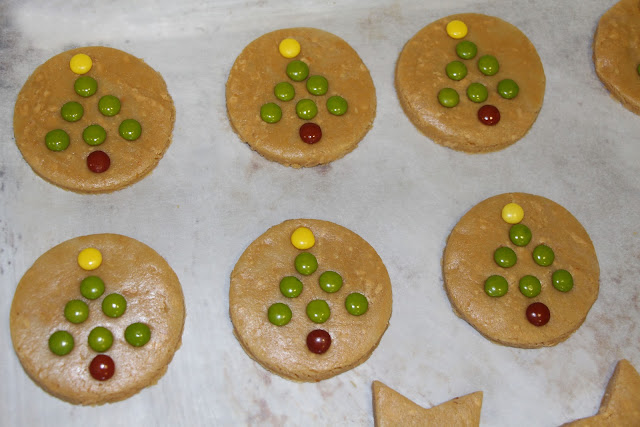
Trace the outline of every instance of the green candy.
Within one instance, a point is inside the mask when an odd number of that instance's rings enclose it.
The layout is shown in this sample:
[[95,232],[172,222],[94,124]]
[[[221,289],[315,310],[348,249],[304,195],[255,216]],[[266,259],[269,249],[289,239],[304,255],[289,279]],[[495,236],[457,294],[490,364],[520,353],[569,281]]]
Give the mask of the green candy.
[[77,94],[82,97],[89,97],[96,93],[98,86],[96,80],[91,77],[87,76],[82,76],[75,80],[74,89]]
[[316,257],[312,254],[307,252],[303,252],[296,256],[295,261],[295,267],[298,272],[299,273],[306,276],[310,275],[317,270],[318,264]]
[[540,244],[534,248],[533,253],[533,258],[536,263],[541,266],[548,266],[552,264],[554,260],[555,256],[553,250],[549,247],[543,244]]
[[505,247],[501,247],[496,249],[494,253],[494,260],[498,265],[502,267],[507,268],[511,267],[515,265],[517,261],[517,257],[515,252],[511,248]]
[[322,290],[328,293],[332,293],[337,292],[341,288],[343,284],[343,280],[340,274],[333,271],[324,271],[319,277],[319,285]]
[[438,100],[441,105],[445,107],[450,108],[455,107],[459,102],[459,95],[454,89],[450,88],[444,88],[439,91],[438,96]]
[[573,279],[571,274],[566,270],[563,269],[555,271],[552,275],[552,282],[554,287],[558,290],[562,292],[566,292],[570,291],[573,287]]
[[478,61],[478,68],[483,75],[491,76],[495,75],[499,70],[499,64],[497,60],[494,56],[490,55],[485,55],[480,57]]
[[467,68],[462,62],[458,61],[453,61],[448,63],[445,68],[447,76],[451,79],[457,81],[462,80],[467,74]]
[[130,325],[125,329],[124,335],[127,342],[131,345],[135,347],[141,347],[148,343],[151,337],[151,332],[149,326],[143,323],[138,322]]
[[637,68],[637,71],[640,76],[640,63]]
[[515,224],[510,228],[509,235],[510,239],[513,244],[520,247],[526,246],[530,242],[532,237],[532,233],[530,229],[526,226],[522,224]]
[[53,333],[48,340],[48,344],[51,351],[55,354],[61,356],[65,355],[69,353],[73,350],[74,346],[74,340],[72,335],[66,331],[60,330]]
[[519,282],[519,288],[522,294],[527,297],[531,298],[535,297],[540,294],[541,290],[541,284],[539,280],[534,276],[530,275],[526,275],[521,278]]
[[519,91],[519,87],[516,82],[511,79],[504,79],[499,82],[497,88],[498,92],[503,98],[508,99],[513,99],[518,95]]
[[363,294],[359,293],[352,293],[348,295],[345,301],[345,306],[348,312],[353,315],[359,316],[367,312],[368,308],[368,300]]
[[292,312],[290,308],[286,304],[282,303],[274,303],[269,307],[268,312],[268,318],[271,323],[277,326],[283,326],[289,323],[292,317]]
[[91,348],[95,351],[101,353],[105,352],[112,346],[113,342],[113,335],[108,329],[104,327],[99,326],[92,329],[89,334],[88,339],[88,343]]
[[346,100],[340,96],[335,95],[328,98],[326,103],[327,109],[331,114],[339,116],[343,115],[347,112],[348,108],[348,104]]
[[475,103],[480,103],[485,101],[488,97],[488,90],[484,85],[480,83],[474,82],[469,85],[467,89],[467,95],[470,100]]
[[126,140],[131,141],[137,140],[140,136],[142,131],[141,126],[139,122],[133,119],[127,119],[122,121],[119,127],[119,132],[120,136]]
[[462,59],[467,59],[465,60],[471,59],[475,57],[477,53],[477,46],[473,42],[467,41],[460,41],[456,46],[456,52],[458,56]]
[[116,97],[112,95],[106,95],[99,99],[98,107],[99,111],[105,116],[111,117],[117,115],[121,109],[121,105],[120,100]]
[[298,60],[294,60],[289,63],[286,68],[286,74],[293,80],[297,82],[302,81],[306,79],[309,73],[309,68],[307,64],[302,61]]
[[45,144],[49,150],[58,152],[64,150],[68,147],[70,143],[70,139],[68,134],[63,130],[59,129],[55,129],[47,133],[45,137]]
[[289,101],[295,97],[295,91],[294,86],[287,82],[279,82],[274,88],[274,95],[282,101]]
[[262,120],[268,123],[276,123],[282,118],[282,113],[281,109],[277,104],[273,103],[268,103],[261,106],[260,113]]
[[301,281],[297,278],[293,276],[285,276],[280,282],[280,290],[283,295],[288,298],[294,298],[300,295],[303,289],[303,285]]
[[120,317],[125,312],[126,308],[126,302],[125,298],[121,294],[114,293],[105,297],[102,303],[102,309],[105,315],[114,318]]
[[81,104],[76,102],[72,101],[64,104],[61,108],[61,115],[63,119],[69,122],[75,122],[79,120],[83,117],[84,110]]
[[500,297],[506,294],[508,290],[508,284],[507,280],[503,277],[498,275],[491,275],[485,282],[484,286],[486,294],[491,297]]
[[330,315],[330,310],[329,306],[327,302],[323,300],[312,300],[307,304],[306,311],[307,315],[312,322],[317,323],[324,323],[329,319]]
[[82,135],[84,140],[88,145],[95,146],[102,144],[105,140],[107,135],[105,129],[99,125],[94,124],[85,128]]
[[320,96],[326,94],[328,90],[328,82],[326,78],[322,76],[316,75],[308,78],[306,85],[308,92],[314,95]]
[[77,324],[84,322],[88,318],[89,314],[89,307],[84,301],[80,300],[70,300],[65,306],[64,311],[64,315],[67,320],[72,323]]
[[302,119],[307,120],[313,119],[316,115],[318,111],[317,107],[314,101],[307,99],[301,99],[296,105],[296,112],[298,116]]
[[95,276],[89,276],[82,280],[80,287],[80,291],[83,297],[91,300],[95,300],[103,294],[105,289],[105,285],[103,281],[99,277]]

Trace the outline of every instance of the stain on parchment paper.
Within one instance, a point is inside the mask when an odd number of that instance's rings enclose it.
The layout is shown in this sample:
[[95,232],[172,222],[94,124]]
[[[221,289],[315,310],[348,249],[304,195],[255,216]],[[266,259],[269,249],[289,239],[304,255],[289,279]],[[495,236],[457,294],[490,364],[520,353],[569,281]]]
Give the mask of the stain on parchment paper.
[[383,40],[388,38],[388,28],[390,23],[393,26],[400,26],[404,21],[401,13],[402,9],[398,3],[394,2],[393,4],[386,6],[372,9],[369,13],[367,17],[359,22],[358,25],[363,33],[371,40]]

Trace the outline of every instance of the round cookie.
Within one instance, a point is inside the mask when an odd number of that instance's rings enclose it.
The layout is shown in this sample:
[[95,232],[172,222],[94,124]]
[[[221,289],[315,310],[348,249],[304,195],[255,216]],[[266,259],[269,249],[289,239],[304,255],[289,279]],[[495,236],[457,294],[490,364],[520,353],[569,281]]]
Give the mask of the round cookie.
[[[226,87],[227,110],[231,124],[242,140],[267,159],[297,168],[314,166],[328,163],[341,157],[353,150],[371,127],[376,114],[376,97],[375,88],[368,70],[356,52],[343,39],[324,31],[311,28],[293,28],[279,30],[263,35],[249,44],[237,58],[230,72]],[[321,139],[315,142],[306,142],[301,135],[301,126],[310,123],[320,126]],[[317,115],[309,119],[301,119],[297,113],[298,102],[304,99],[310,100],[317,110]],[[347,103],[346,112],[340,115],[330,113],[326,103],[334,96],[342,97]],[[276,123],[268,123],[261,118],[261,107],[266,104],[275,104],[271,107],[281,112],[281,117]],[[284,102],[274,94],[276,85],[283,82],[292,85],[296,95]],[[287,68],[293,61],[301,61],[308,66],[308,78],[298,72],[295,81],[287,75]],[[286,57],[279,52],[281,41],[292,38],[300,45],[300,52],[294,51]],[[308,82],[314,92],[318,86],[313,84],[315,75],[325,77],[328,88],[323,95],[312,94],[307,87]],[[312,115],[308,108],[302,108],[304,118]]]
[[[395,84],[400,102],[407,116],[420,131],[438,144],[457,150],[472,153],[496,151],[511,145],[526,134],[535,121],[542,106],[545,88],[545,76],[541,61],[532,43],[518,28],[498,18],[484,15],[467,13],[448,16],[426,26],[405,44],[396,65]],[[466,32],[453,33],[456,38],[448,35],[447,25],[453,21],[461,21]],[[439,95],[443,96],[446,105],[454,105],[456,96],[452,91],[457,94],[458,102],[456,106],[443,106],[439,100]],[[499,93],[498,86],[503,80],[507,81],[502,92],[509,98],[505,98]],[[493,56],[499,66],[485,66],[493,60],[485,55]],[[498,115],[493,111],[485,112],[489,105],[498,109]],[[518,88],[514,91],[511,84],[508,80],[514,81]],[[447,72],[449,63],[455,63],[449,66],[452,79]],[[470,91],[475,102],[466,94]],[[456,49],[461,41],[460,54]],[[487,73],[480,72],[480,65]],[[483,123],[479,116],[486,117]]]
[[[568,338],[582,324],[598,295],[599,283],[599,266],[594,247],[587,233],[571,213],[556,203],[543,197],[522,193],[509,193],[492,197],[478,204],[462,217],[449,236],[443,257],[444,286],[455,313],[469,323],[488,339],[503,345],[524,348],[535,348],[554,345]],[[493,275],[503,277],[509,287],[505,295],[498,296],[502,287],[491,280],[487,286],[486,281]],[[524,292],[519,288],[523,276],[534,276],[540,283],[538,289],[534,286],[524,286]],[[565,273],[555,273],[565,269],[572,277],[572,287]],[[550,316],[546,317],[541,302],[548,308]],[[529,278],[522,281],[526,285],[536,281]],[[511,202],[521,207],[520,216],[516,210]],[[530,322],[527,313],[528,307],[532,309]],[[503,217],[503,209],[510,214]],[[554,274],[558,285],[553,284]],[[498,261],[508,266],[499,266]],[[524,225],[530,232],[523,231]]]
[[[248,247],[238,261],[231,275],[229,299],[230,315],[234,328],[234,333],[244,349],[253,359],[272,372],[289,379],[301,381],[318,381],[329,378],[355,367],[365,361],[377,346],[388,325],[392,307],[391,283],[386,268],[375,250],[364,240],[352,231],[330,222],[308,219],[287,220],[269,229]],[[307,345],[307,336],[314,330],[325,330],[330,337],[330,346],[321,353],[312,352],[316,347]],[[289,306],[291,315],[289,323],[278,326],[270,321],[269,308],[278,303]],[[280,284],[283,278],[293,276],[302,282],[301,291],[297,296],[284,296]],[[312,253],[317,261],[317,270],[308,275],[301,274],[300,261],[297,257],[304,253]],[[354,293],[362,294],[368,303],[366,311],[353,314],[346,309]],[[299,228],[312,234],[311,245],[298,245],[301,249],[293,245],[291,236]],[[323,278],[326,271],[338,273],[342,279],[341,287],[333,280],[328,287]],[[322,303],[312,301],[325,300],[330,311],[328,319],[322,323],[315,323],[310,319],[323,320]]]
[[[14,114],[14,132],[17,145],[26,161],[39,176],[64,189],[82,193],[103,193],[120,189],[142,179],[156,166],[170,144],[175,116],[175,109],[163,78],[142,60],[122,51],[105,47],[84,47],[60,53],[38,67],[25,83],[17,98]],[[69,136],[69,145],[63,151],[51,151],[45,142],[48,132],[60,129]],[[141,128],[141,135],[136,140],[127,140],[118,133],[122,122],[130,119],[137,121]],[[70,63],[77,53],[90,57],[90,69],[86,73],[78,74],[71,69]],[[62,117],[63,106],[71,101],[80,105],[83,113],[77,121],[68,121]],[[86,129],[93,125],[99,125],[107,133],[103,143],[88,132],[90,144],[82,137]],[[103,114],[99,108],[101,98],[107,95],[115,96],[119,101],[120,109],[115,108],[113,98],[105,98],[112,103],[103,101],[103,111],[110,115]],[[89,77],[97,83],[97,90],[92,93]],[[76,82],[80,78],[78,84],[81,95],[75,91]],[[81,108],[74,104],[76,112]],[[69,115],[74,120],[79,116]]]
[[613,97],[617,99],[628,109],[636,114],[640,114],[640,25],[640,0],[621,0],[605,13],[600,20],[593,40],[593,59],[597,75]]
[[[137,240],[116,234],[97,234],[71,239],[51,249],[41,256],[25,274],[17,286],[10,312],[11,336],[16,353],[27,374],[44,390],[57,397],[74,404],[95,405],[122,400],[157,382],[164,374],[176,350],[180,347],[185,315],[184,301],[181,286],[176,275],[164,259],[152,249]],[[112,376],[106,379],[95,379],[108,377],[109,369],[89,368],[94,360],[105,356],[109,356],[115,366]],[[65,341],[51,338],[58,330],[70,333],[74,343],[71,351],[64,355]],[[98,326],[105,328],[112,334],[113,344],[108,348],[108,332],[89,334]],[[135,326],[125,332],[130,325],[140,323],[149,327],[146,335],[144,326],[137,325],[142,332],[136,332]],[[92,279],[84,280],[91,276],[97,276],[104,284],[103,289]],[[78,317],[83,311],[73,307],[73,300],[77,306],[84,307],[84,315]],[[48,343],[50,339],[54,341],[55,354]],[[93,254],[87,248],[97,249]],[[122,298],[111,296],[118,293]]]

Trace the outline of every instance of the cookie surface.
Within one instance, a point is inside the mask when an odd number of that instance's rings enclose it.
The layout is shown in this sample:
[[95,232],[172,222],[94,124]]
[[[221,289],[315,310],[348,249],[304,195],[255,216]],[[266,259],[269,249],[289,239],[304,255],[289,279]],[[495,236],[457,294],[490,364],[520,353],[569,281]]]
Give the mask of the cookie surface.
[[[236,336],[247,353],[268,370],[289,379],[301,381],[317,381],[332,377],[363,363],[377,346],[389,323],[392,306],[391,283],[386,269],[379,256],[369,244],[350,230],[330,222],[308,219],[287,220],[269,229],[246,249],[238,261],[231,275],[230,294],[230,315]],[[315,330],[324,330],[330,335],[330,345],[324,353],[318,354],[311,351],[307,344],[308,333]],[[314,323],[307,314],[308,304],[315,300],[324,300],[331,313],[324,323]],[[291,310],[290,321],[282,326],[273,325],[268,317],[269,308],[276,303],[286,304]],[[311,231],[316,243],[308,249],[299,249],[292,244],[291,235],[302,226]],[[313,254],[317,261],[317,270],[309,275],[300,274],[295,266],[298,255],[305,252]],[[331,294],[320,287],[320,276],[327,271],[334,271],[342,277],[342,286]],[[346,302],[352,293],[361,293],[366,299],[369,307],[363,314],[355,315],[346,310]],[[288,276],[296,277],[302,282],[301,293],[294,297],[285,297],[280,288],[281,279]]]
[[[175,352],[180,346],[185,314],[182,290],[177,277],[165,260],[151,248],[132,238],[113,234],[97,234],[71,239],[51,249],[41,256],[25,274],[17,286],[10,312],[11,336],[16,353],[27,374],[43,389],[53,395],[74,404],[95,405],[122,400],[155,383],[163,376]],[[116,366],[113,375],[105,380],[96,380],[90,372],[90,364],[98,354],[107,354]],[[74,343],[72,350],[66,355],[56,355],[49,347],[50,336],[60,330],[70,333]],[[89,344],[89,333],[98,325],[107,329],[112,333],[113,342],[109,349],[97,352]],[[136,348],[125,339],[125,330],[133,323],[142,323],[148,326],[151,339]],[[82,300],[88,308],[88,317],[82,323],[72,323],[65,315],[66,304],[73,300]],[[85,248],[95,248],[102,254],[102,264],[90,272],[80,267],[78,256]],[[98,276],[104,282],[104,292],[95,299],[86,298],[81,291],[81,281],[90,276]],[[107,296],[115,293],[124,297],[126,306],[124,313],[115,318],[103,311],[103,302]]]
[[640,114],[640,24],[640,0],[621,0],[605,13],[600,20],[593,40],[593,57],[596,73],[602,82],[614,98],[618,99],[625,107],[636,114]]
[[[250,147],[268,159],[291,167],[307,167],[328,163],[341,157],[353,150],[371,127],[376,114],[376,93],[369,71],[353,48],[342,39],[328,32],[311,28],[293,28],[279,30],[266,34],[250,43],[237,58],[230,72],[226,87],[226,96],[228,115],[233,128]],[[296,59],[308,65],[309,77],[319,75],[325,77],[328,83],[328,91],[323,95],[312,95],[306,87],[309,78],[295,82],[286,73],[287,65]],[[319,125],[321,132],[321,140],[310,144],[302,141],[299,127],[310,122]],[[296,114],[296,104],[304,98],[314,102],[317,108],[317,115],[309,120],[303,120]],[[276,123],[267,123],[261,119],[261,106],[272,102],[280,108],[283,117]],[[284,57],[279,51],[280,42],[288,38],[294,39],[300,44],[300,53],[291,58]],[[343,115],[330,114],[326,105],[329,98],[336,95],[346,99],[348,107]],[[281,102],[274,94],[274,87],[281,82],[287,82],[293,86],[296,95],[290,100]]]
[[574,421],[564,425],[574,427],[601,426],[631,426],[640,425],[640,375],[629,361],[625,360],[621,360],[617,364],[613,374],[608,384],[600,406],[599,412],[595,416]]
[[[599,266],[594,247],[586,231],[573,215],[560,205],[543,197],[522,193],[509,193],[492,197],[476,205],[462,217],[449,236],[443,257],[443,270],[444,286],[455,313],[469,323],[488,339],[503,345],[525,348],[535,348],[554,345],[568,338],[582,324],[598,295],[599,283]],[[513,231],[525,226],[529,229],[529,240],[523,240],[524,232],[515,233],[522,246],[514,244],[511,236],[512,226],[502,218],[503,207],[513,202],[523,208],[524,216]],[[491,296],[485,291],[485,282],[493,275],[505,278],[506,294]],[[571,275],[573,286],[560,291],[552,282],[554,276],[565,279],[557,286],[564,287],[568,282],[559,270],[564,270]],[[499,247],[503,257],[511,266],[502,267],[494,258]],[[519,288],[523,276],[534,276],[523,281],[526,285],[524,291]],[[547,323],[537,326],[528,319],[527,311],[530,306],[532,322]],[[549,316],[542,312],[540,302],[547,307]],[[530,282],[538,282],[536,295]],[[500,287],[489,286],[489,291],[493,292]],[[534,254],[539,260],[545,267],[534,260]]]
[[435,427],[444,425],[466,427],[478,426],[480,422],[483,393],[480,391],[456,398],[428,409],[420,406],[389,387],[378,381],[374,381],[372,385],[375,427],[396,426],[431,426]]
[[[448,16],[426,26],[410,39],[403,48],[396,65],[395,84],[400,103],[412,123],[424,134],[437,143],[455,150],[473,153],[496,151],[505,148],[523,137],[534,123],[542,106],[545,88],[545,76],[541,61],[532,43],[518,28],[498,18],[484,15],[468,13]],[[495,125],[484,125],[478,118],[480,108],[491,104],[498,109],[500,119]],[[479,70],[478,64],[484,55],[491,55],[498,61],[498,72],[492,75],[486,75]],[[510,99],[503,98],[498,92],[498,83],[507,79],[513,80],[519,88],[516,96]],[[438,96],[441,90],[447,88],[456,90],[459,103],[451,108],[440,104]],[[466,92],[472,83],[480,83],[486,88],[486,100],[472,103]],[[446,27],[451,21],[463,21],[468,31],[463,38],[455,39],[448,35]],[[457,53],[456,48],[459,42],[472,42],[476,47],[476,52],[470,59],[462,59]],[[466,75],[458,81],[448,77],[446,66],[453,61],[461,62],[457,65],[466,69]],[[467,56],[471,56],[474,51],[468,50]],[[463,76],[463,71],[453,76]]]
[[[28,79],[18,95],[14,112],[14,132],[17,145],[26,161],[39,176],[64,189],[82,193],[97,193],[110,192],[127,186],[143,178],[156,166],[170,144],[175,116],[175,109],[163,78],[140,59],[116,49],[104,47],[84,47],[64,52],[50,59],[36,69]],[[70,141],[68,147],[62,151],[51,151],[45,143],[46,134],[59,128],[67,133]],[[87,161],[88,156],[95,151],[104,151],[110,160],[109,168],[101,172],[90,171]],[[122,122],[131,118],[141,125],[141,135],[135,140],[127,140],[120,136],[119,129]],[[77,74],[70,69],[70,60],[77,54],[87,54],[92,60],[91,69],[83,75]],[[83,132],[91,125],[100,125],[106,133],[106,139],[98,145],[89,145],[83,138]],[[104,115],[99,109],[99,100],[106,95],[115,96],[120,102],[120,112],[111,116]],[[86,97],[80,96],[73,88],[79,77],[94,79],[97,84],[96,92]],[[74,101],[82,106],[83,114],[79,120],[71,122],[64,119],[61,112],[63,105]],[[103,169],[105,161],[103,156],[101,162]]]

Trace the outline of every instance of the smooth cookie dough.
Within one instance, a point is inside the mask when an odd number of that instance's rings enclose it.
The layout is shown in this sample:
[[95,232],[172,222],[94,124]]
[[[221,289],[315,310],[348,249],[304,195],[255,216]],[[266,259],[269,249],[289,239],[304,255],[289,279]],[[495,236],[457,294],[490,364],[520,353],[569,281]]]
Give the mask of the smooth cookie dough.
[[[582,324],[598,295],[599,283],[599,266],[594,247],[586,231],[573,215],[560,205],[543,197],[522,193],[508,193],[492,197],[478,204],[464,215],[449,235],[443,257],[443,270],[444,286],[455,313],[469,323],[488,339],[503,345],[524,348],[535,348],[554,345],[568,338]],[[491,276],[500,276],[506,280],[493,279],[484,285]],[[524,290],[520,290],[520,283],[524,276],[534,276],[523,280]],[[535,279],[539,281],[537,293],[533,292]],[[500,289],[508,291],[499,297]],[[541,303],[548,308],[547,314]],[[553,285],[554,276],[558,283]],[[528,227],[529,233],[521,227]],[[568,280],[567,272],[573,280]],[[501,282],[509,287],[500,286]]]
[[[97,405],[122,400],[157,382],[164,374],[176,350],[180,347],[185,315],[185,308],[181,286],[175,273],[163,258],[151,248],[132,238],[114,234],[98,234],[74,238],[56,246],[41,256],[25,274],[17,286],[10,312],[11,336],[16,353],[26,373],[44,390],[57,397],[74,404]],[[112,359],[115,368],[110,379],[97,380],[90,372],[91,363],[98,355],[107,355]],[[73,338],[73,347],[67,355],[57,355],[51,350],[49,344],[50,337],[58,331],[67,331]],[[113,342],[109,349],[94,350],[89,343],[90,332],[99,325],[112,332]],[[67,304],[73,300],[81,300],[88,308],[88,317],[80,323],[72,323],[65,314]],[[129,326],[140,322],[150,328],[149,340],[144,344],[144,334],[130,329],[139,340],[136,347],[125,340],[125,332]],[[82,293],[81,284],[88,276],[96,276],[104,282],[104,290],[101,294],[97,285],[86,286],[94,293]],[[123,307],[111,294],[119,294],[124,298],[124,312],[115,317]],[[74,309],[70,313],[82,313],[82,310]],[[83,319],[72,316],[75,322]]]
[[[279,30],[263,35],[249,44],[237,58],[230,72],[226,87],[227,110],[231,124],[242,140],[267,159],[297,168],[325,164],[342,157],[354,149],[372,126],[376,111],[376,93],[369,71],[353,48],[342,39],[328,32],[311,28],[293,28]],[[286,74],[287,66],[293,61],[302,61],[309,67],[309,77],[295,82]],[[314,143],[303,142],[299,131],[304,123],[314,123],[321,128],[321,139]],[[329,87],[325,95],[312,95],[306,87],[311,75],[325,77]],[[297,103],[303,99],[311,100],[317,106],[317,115],[311,119],[301,119],[296,112]],[[276,104],[282,113],[281,119],[275,123],[268,123],[261,119],[261,106],[271,103]],[[330,114],[326,105],[331,96],[339,96],[347,101],[347,111],[342,115]],[[274,93],[275,86],[282,81],[291,84],[295,91],[295,96],[287,101],[279,100]],[[285,58],[279,51],[280,43],[286,39],[294,39],[300,45],[300,53],[293,52]]]
[[[287,220],[269,229],[246,249],[238,261],[231,275],[230,294],[230,314],[235,334],[245,351],[266,369],[283,377],[299,381],[318,381],[329,378],[355,367],[365,361],[375,349],[388,326],[392,308],[391,284],[386,268],[375,250],[364,240],[352,231],[331,222],[309,219]],[[307,342],[309,333],[323,329],[330,337],[330,346],[321,353],[313,352]],[[287,324],[279,326],[270,322],[269,309],[275,304],[283,304],[289,307],[291,316]],[[302,253],[311,253],[317,261],[317,271],[305,276],[296,267],[296,261]],[[289,275],[299,279],[301,292],[296,296],[286,296],[281,290],[280,282]],[[334,279],[332,287],[321,288],[323,273],[331,271],[340,275],[342,286],[337,286]],[[293,246],[292,239],[296,230],[306,231],[305,245]],[[364,296],[366,303],[351,304],[352,293]],[[325,305],[316,301],[325,301],[328,311],[314,309],[314,305]],[[347,305],[358,308],[360,314],[352,314],[347,309]],[[312,318],[318,320],[324,323],[315,323]],[[328,319],[318,318],[324,314]]]
[[593,58],[596,72],[601,81],[610,92],[614,98],[618,99],[625,107],[636,114],[640,114],[640,0],[621,0],[605,13],[600,20],[593,40]]
[[[396,65],[395,84],[400,103],[412,123],[423,133],[438,144],[457,150],[471,153],[488,152],[502,149],[521,139],[533,125],[542,106],[545,88],[545,76],[542,64],[534,46],[518,28],[498,18],[484,15],[467,13],[448,16],[426,26],[407,42],[400,55]],[[499,121],[492,125],[483,124],[479,119],[480,109],[489,105],[496,107],[499,113]],[[447,88],[457,91],[459,103],[451,108],[441,105],[438,97],[441,90]],[[498,83],[508,79],[513,80],[519,88],[515,97],[508,99],[501,96],[498,91]],[[479,69],[480,59],[486,55],[492,55],[498,62],[497,74],[485,75]],[[485,85],[486,99],[480,102],[472,102],[466,93],[472,83]],[[453,21],[463,21],[467,32],[457,33],[456,39],[448,35],[447,25]],[[476,53],[469,49],[466,55],[470,59],[463,59],[457,53],[456,46],[461,42],[472,42],[476,47]],[[446,66],[457,60],[458,71],[453,74],[457,79],[465,73],[459,68],[463,66],[467,74],[457,81],[447,76]],[[490,118],[496,115],[486,115],[483,110],[483,116]],[[482,100],[481,96],[474,99]]]
[[431,408],[424,408],[379,381],[374,381],[372,385],[375,427],[407,426],[424,427],[454,426],[475,427],[479,426],[483,396],[481,391],[458,397]]
[[598,427],[635,426],[640,425],[640,375],[629,361],[623,359],[618,362],[604,394],[598,414],[590,417],[578,420],[565,424],[565,426],[578,427],[587,427],[589,426]]
[[[37,68],[24,85],[17,98],[14,114],[14,132],[17,145],[26,161],[39,176],[64,189],[82,193],[103,193],[121,189],[143,178],[157,165],[170,144],[175,116],[175,109],[163,78],[142,60],[122,51],[106,47],[83,47],[64,52],[52,58]],[[71,143],[62,151],[51,151],[44,142],[47,133],[57,129],[65,130]],[[104,151],[110,160],[109,168],[101,172],[94,172],[89,169],[87,157],[95,151]],[[89,145],[83,138],[83,131],[91,125],[100,125],[106,132],[106,139],[100,145]],[[141,135],[135,140],[127,140],[120,136],[119,129],[122,122],[131,118],[141,125]],[[75,81],[81,77],[90,77],[97,82],[97,92],[84,98],[74,91]],[[99,109],[99,100],[106,95],[113,95],[120,100],[120,111],[112,116],[104,116]],[[70,122],[62,118],[61,109],[67,102],[76,102],[83,107],[84,113],[78,121]],[[70,67],[70,61],[77,54],[86,54],[92,61],[91,69],[83,74],[76,74]]]

